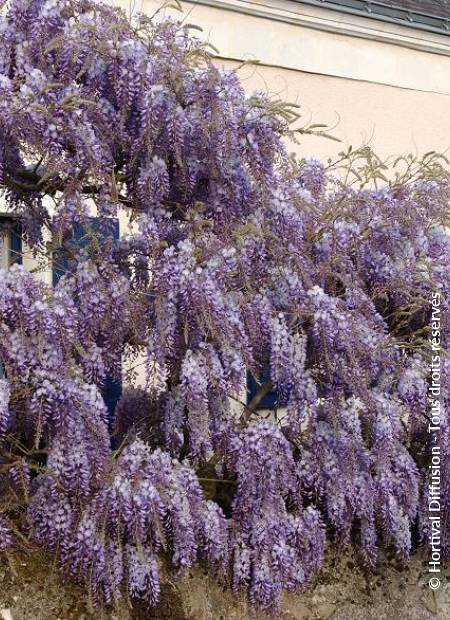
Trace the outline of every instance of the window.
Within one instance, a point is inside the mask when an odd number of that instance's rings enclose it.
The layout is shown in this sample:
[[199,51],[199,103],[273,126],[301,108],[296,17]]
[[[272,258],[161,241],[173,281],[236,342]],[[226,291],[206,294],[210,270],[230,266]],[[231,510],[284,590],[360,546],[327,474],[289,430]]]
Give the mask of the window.
[[[247,404],[248,406],[259,390],[261,386],[267,383],[270,378],[270,365],[268,356],[264,363],[259,376],[259,385],[255,380],[251,373],[247,371]],[[275,389],[271,389],[261,400],[255,410],[264,409],[273,409],[286,406],[288,399],[288,395],[284,395],[280,396]]]
[[22,264],[22,236],[21,227],[19,223],[15,221],[14,217],[6,214],[0,214],[0,268],[6,269],[15,263]]
[[[0,268],[7,269],[15,263],[22,264],[22,233],[20,224],[9,214],[0,215]],[[73,235],[64,241],[63,248],[54,253],[52,278],[54,286],[66,271],[70,269],[70,246],[76,245],[84,247],[88,245],[92,239],[89,233],[80,226],[74,228]],[[111,377],[107,377],[103,391],[103,398],[110,414],[111,421],[117,403],[120,398],[122,391],[121,382]],[[89,229],[97,235],[103,235],[98,218],[91,218],[89,222]],[[119,225],[118,220],[111,220],[111,230],[106,231],[115,239],[119,239]],[[4,367],[0,361],[0,379],[5,376]]]
[[[0,214],[0,269],[7,269],[14,263],[22,264],[22,237],[20,225],[16,222],[12,216]],[[0,379],[5,377],[5,369],[3,364],[0,360]]]
[[[115,240],[119,239],[119,223],[117,219],[112,219],[108,221],[108,229],[106,230],[100,227],[100,220],[97,218],[89,218],[88,223],[85,229],[80,225],[76,225],[71,236],[65,239],[61,248],[53,254],[53,285],[56,285],[62,276],[72,268],[70,256],[71,248],[75,247],[87,247],[92,241],[94,236],[101,238],[107,235],[112,236]],[[102,394],[109,413],[111,423],[117,403],[121,396],[122,392],[122,387],[121,382],[109,375],[106,379]]]

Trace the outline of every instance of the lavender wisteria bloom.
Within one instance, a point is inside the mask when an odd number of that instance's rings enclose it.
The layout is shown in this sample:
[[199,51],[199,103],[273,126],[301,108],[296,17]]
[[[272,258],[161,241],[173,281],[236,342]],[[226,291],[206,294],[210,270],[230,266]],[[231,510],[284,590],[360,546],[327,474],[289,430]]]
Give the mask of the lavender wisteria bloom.
[[8,381],[5,379],[0,379],[0,436],[5,434],[8,428],[9,422],[9,411],[10,389]]
[[270,422],[251,425],[233,447],[231,459],[237,474],[238,489],[233,505],[233,525],[231,535],[233,558],[233,588],[248,587],[252,603],[264,607],[279,605],[283,590],[302,589],[306,587],[314,570],[320,567],[323,557],[325,538],[324,526],[317,511],[310,506],[306,510],[302,510],[298,468],[293,456],[293,447],[278,428]]
[[[254,607],[278,607],[284,590],[303,591],[320,567],[328,538],[341,545],[356,542],[366,565],[374,566],[380,545],[392,545],[403,560],[425,535],[428,462],[429,300],[433,292],[441,292],[442,393],[441,446],[444,475],[450,468],[449,441],[450,369],[448,361],[450,280],[449,177],[433,153],[388,184],[365,182],[370,165],[356,167],[357,184],[345,183],[316,159],[298,161],[289,155],[287,141],[293,134],[293,109],[259,92],[246,96],[236,71],[224,70],[183,22],[137,15],[131,20],[117,8],[94,1],[12,0],[0,18],[0,191],[38,264],[58,270],[59,277],[52,288],[18,265],[0,273],[0,548],[9,546],[20,526],[38,544],[57,555],[62,568],[87,585],[94,601],[112,602],[123,595],[156,604],[167,569],[183,575],[197,563],[248,596]],[[126,388],[110,425],[104,397],[105,382],[137,364],[143,377],[142,385]],[[257,405],[274,389],[287,412],[261,421]],[[241,403],[246,373],[253,375],[259,391],[249,404]],[[26,518],[18,524],[7,500],[13,496],[27,504]],[[450,552],[450,520],[447,515],[442,532],[444,553]],[[114,220],[131,222],[119,241],[114,238]],[[449,484],[443,485],[442,506],[450,508]],[[75,229],[84,233],[80,244],[72,243]]]

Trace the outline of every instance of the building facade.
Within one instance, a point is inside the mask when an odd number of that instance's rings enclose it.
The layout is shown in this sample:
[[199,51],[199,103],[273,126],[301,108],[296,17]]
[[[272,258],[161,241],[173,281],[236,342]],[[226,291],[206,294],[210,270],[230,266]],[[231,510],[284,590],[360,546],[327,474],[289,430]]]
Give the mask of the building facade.
[[[341,144],[318,138],[305,138],[299,150],[305,156],[333,157],[346,145],[357,147],[367,143],[383,158],[408,153],[421,154],[432,150],[449,153],[450,140],[450,0],[400,0],[382,3],[365,0],[198,0],[194,3],[183,3],[185,21],[203,28],[203,36],[219,50],[219,62],[228,67],[235,67],[244,60],[257,60],[260,64],[244,67],[239,73],[246,89],[268,91],[275,97],[300,104],[304,122],[324,123],[333,128],[332,133],[341,140]],[[152,14],[160,1],[142,0],[133,3],[134,9]],[[119,0],[119,5],[129,9],[130,0]]]

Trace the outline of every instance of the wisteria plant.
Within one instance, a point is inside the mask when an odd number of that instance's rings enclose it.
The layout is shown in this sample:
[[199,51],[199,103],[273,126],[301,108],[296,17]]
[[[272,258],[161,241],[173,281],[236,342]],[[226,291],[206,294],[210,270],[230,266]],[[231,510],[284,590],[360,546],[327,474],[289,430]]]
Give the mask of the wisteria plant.
[[[236,71],[220,69],[205,47],[182,22],[137,14],[131,21],[117,8],[89,0],[11,0],[0,16],[0,183],[3,199],[40,266],[60,264],[64,274],[51,287],[18,264],[0,274],[0,520],[0,551],[26,538],[56,555],[62,569],[85,583],[94,602],[112,603],[121,597],[140,598],[153,605],[159,600],[162,566],[181,574],[200,564],[249,598],[255,608],[277,608],[284,590],[302,591],[320,568],[327,540],[336,545],[356,544],[366,565],[375,565],[379,547],[391,547],[406,561],[412,548],[427,537],[426,499],[429,457],[429,336],[432,295],[440,294],[442,364],[441,425],[443,553],[450,554],[450,429],[445,407],[450,400],[449,321],[450,278],[449,179],[437,156],[428,153],[419,165],[407,157],[396,177],[386,178],[383,164],[367,150],[343,153],[340,162],[327,166],[314,159],[296,161],[286,145],[295,135],[296,110],[261,93],[245,95]],[[111,421],[103,396],[108,376],[123,380],[124,392]],[[278,394],[274,411],[262,413],[259,408],[269,392]],[[245,375],[251,375],[259,388],[248,402],[245,397]],[[77,246],[69,243],[75,227],[83,227],[87,241]],[[126,223],[119,241],[113,235],[115,217]]]

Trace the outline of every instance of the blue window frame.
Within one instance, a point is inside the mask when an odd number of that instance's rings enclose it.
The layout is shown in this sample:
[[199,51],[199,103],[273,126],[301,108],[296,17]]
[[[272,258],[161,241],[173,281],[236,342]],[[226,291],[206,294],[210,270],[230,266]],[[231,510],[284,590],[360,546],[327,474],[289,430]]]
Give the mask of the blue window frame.
[[[105,238],[109,236],[115,240],[119,240],[119,223],[117,219],[102,220],[98,218],[89,218],[87,227],[86,228],[78,224],[74,227],[72,235],[64,240],[62,248],[56,251],[53,256],[53,285],[56,285],[62,276],[71,269],[70,250],[71,247],[87,247],[93,239],[94,234],[98,238]],[[116,405],[122,394],[122,385],[120,381],[109,375],[105,381],[102,394],[109,413],[110,424],[112,423]]]

